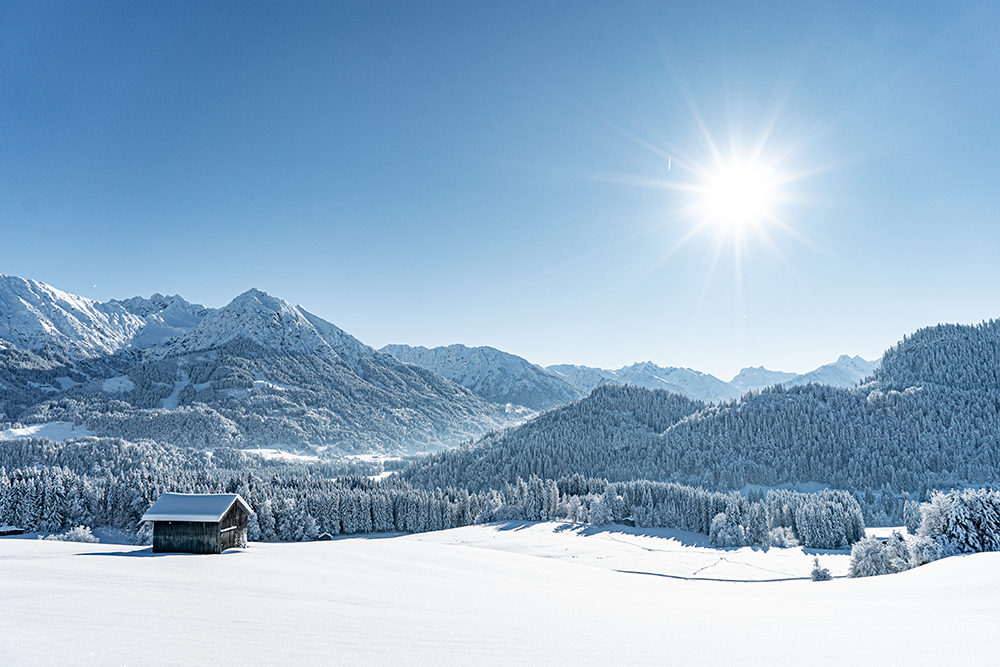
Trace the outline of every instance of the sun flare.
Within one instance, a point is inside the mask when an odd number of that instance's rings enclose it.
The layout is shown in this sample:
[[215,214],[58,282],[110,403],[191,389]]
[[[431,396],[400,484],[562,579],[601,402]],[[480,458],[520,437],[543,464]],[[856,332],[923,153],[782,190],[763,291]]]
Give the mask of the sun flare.
[[706,215],[715,223],[730,229],[742,228],[749,225],[755,226],[772,217],[774,204],[777,196],[777,183],[773,169],[755,163],[751,161],[734,159],[717,165],[705,178],[704,186],[701,190],[702,206]]

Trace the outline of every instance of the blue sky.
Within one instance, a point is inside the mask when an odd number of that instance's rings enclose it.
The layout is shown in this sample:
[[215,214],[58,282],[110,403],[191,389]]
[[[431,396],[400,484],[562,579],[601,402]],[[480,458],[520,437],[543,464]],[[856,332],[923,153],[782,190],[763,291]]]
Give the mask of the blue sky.
[[[847,352],[871,359],[919,326],[1000,317],[1000,160],[1000,7],[994,3],[660,3],[502,2],[301,3],[3,2],[0,10],[0,272],[28,277],[98,300],[167,292],[217,308],[252,286],[301,305],[370,344],[491,345],[543,364],[572,363],[615,368],[639,360],[701,369],[727,380],[745,365],[804,372]],[[686,190],[713,168],[713,148],[724,159],[758,153],[784,181],[770,222],[736,237],[690,213],[699,197]]]

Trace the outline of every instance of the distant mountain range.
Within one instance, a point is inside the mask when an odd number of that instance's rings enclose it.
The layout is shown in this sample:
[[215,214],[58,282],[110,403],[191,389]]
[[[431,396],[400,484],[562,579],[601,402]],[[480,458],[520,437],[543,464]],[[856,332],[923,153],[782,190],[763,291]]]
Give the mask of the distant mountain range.
[[787,387],[813,383],[841,387],[855,386],[878,367],[878,363],[843,355],[836,361],[804,374],[771,371],[763,368],[745,368],[729,383],[711,375],[690,369],[658,366],[650,362],[640,362],[615,370],[572,365],[554,365],[544,368],[517,356],[489,347],[468,347],[456,344],[432,349],[402,345],[389,345],[380,349],[403,361],[422,366],[466,387],[488,401],[501,404],[512,403],[538,410],[545,410],[589,394],[595,387],[608,384],[637,386],[652,389],[663,389],[692,399],[715,403],[739,398],[747,392],[781,384]]

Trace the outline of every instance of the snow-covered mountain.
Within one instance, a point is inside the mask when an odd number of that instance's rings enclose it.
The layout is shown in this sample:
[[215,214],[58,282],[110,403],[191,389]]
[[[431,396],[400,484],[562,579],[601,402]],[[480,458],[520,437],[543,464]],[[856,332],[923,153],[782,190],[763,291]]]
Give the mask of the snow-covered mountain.
[[731,380],[729,384],[743,393],[792,381],[799,376],[793,373],[778,371],[772,371],[762,367],[745,367]]
[[199,304],[191,304],[178,295],[166,296],[156,293],[148,299],[139,296],[120,301],[112,300],[103,305],[110,306],[115,304],[119,305],[127,311],[144,319],[145,326],[131,341],[132,345],[141,349],[161,344],[169,339],[182,336],[198,325],[213,309],[207,308]]
[[728,383],[708,374],[686,368],[660,367],[650,362],[641,362],[615,370],[569,365],[554,365],[547,368],[584,393],[588,393],[595,387],[606,384],[628,384],[653,389],[663,389],[702,401],[717,402],[738,398],[750,391],[762,389],[779,384],[789,387],[813,383],[845,388],[854,386],[873,372],[880,365],[878,360],[869,362],[858,356],[843,355],[836,361],[804,374],[768,370],[762,367],[745,367]]
[[768,370],[762,367],[751,367],[742,369],[729,384],[743,393],[753,390],[762,389],[780,384],[786,387],[799,386],[809,384],[821,384],[835,387],[846,388],[856,386],[878,368],[880,360],[868,361],[859,356],[841,355],[836,362],[824,365],[807,373],[799,374]]
[[585,394],[557,375],[520,357],[489,347],[470,348],[460,344],[455,344],[431,349],[404,345],[387,345],[380,350],[393,355],[399,360],[429,369],[467,388],[492,403],[521,405],[536,410],[545,410],[581,397]]
[[867,361],[858,356],[841,355],[836,362],[822,366],[810,372],[797,376],[793,379],[784,383],[787,386],[803,385],[811,383],[822,384],[838,387],[850,387],[856,385],[862,380],[872,374],[879,365],[881,360]]
[[614,370],[572,365],[549,365],[548,370],[558,374],[583,392],[588,393],[598,386],[609,384],[638,386],[651,389],[662,389],[698,400],[713,402],[725,401],[740,396],[742,392],[738,389],[712,375],[686,368],[662,367],[648,361],[637,363]]
[[158,294],[101,304],[33,281],[4,277],[0,287],[0,415],[0,422],[85,424],[89,432],[133,440],[146,438],[193,446],[283,446],[321,451],[386,452],[425,451],[453,446],[483,433],[524,421],[532,411],[495,405],[439,375],[370,348],[329,322],[284,301],[253,288],[217,310]]
[[118,303],[105,304],[65,292],[40,282],[13,276],[0,275],[0,338],[5,339],[21,349],[40,350],[47,346],[72,358],[82,359],[111,354],[129,345],[133,339],[146,325],[145,319],[128,311]]
[[104,303],[68,293],[41,282],[13,276],[0,275],[0,337],[22,349],[39,351],[47,346],[74,360],[90,359],[110,355],[127,348],[143,349],[158,345],[173,337],[182,336],[196,326],[211,311],[200,305],[189,303],[178,296],[166,297],[155,293],[150,299],[136,297],[122,301],[114,300]]
[[363,357],[371,357],[375,351],[335,326],[290,303],[255,289],[251,289],[237,297],[225,307],[211,312],[181,337],[157,351],[158,356],[186,354],[192,352],[218,348],[238,338],[266,349],[287,353],[320,355],[329,358],[339,358],[352,365]]
[[623,383],[653,389],[665,389],[688,397],[710,402],[717,402],[739,397],[740,392],[715,376],[686,368],[662,367],[647,361],[633,364],[617,370],[615,374]]
[[562,364],[548,366],[547,370],[557,375],[586,395],[590,393],[595,387],[607,384],[621,384],[615,372],[603,369],[578,365]]

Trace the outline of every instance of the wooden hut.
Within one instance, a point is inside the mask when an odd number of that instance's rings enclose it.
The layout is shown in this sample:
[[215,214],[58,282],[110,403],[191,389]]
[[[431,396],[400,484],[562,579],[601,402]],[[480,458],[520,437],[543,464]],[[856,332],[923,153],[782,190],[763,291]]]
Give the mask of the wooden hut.
[[164,493],[142,517],[142,521],[153,522],[153,552],[191,553],[200,554],[218,553],[231,548],[242,548],[246,546],[248,516],[253,513],[252,508],[237,494],[190,494]]

